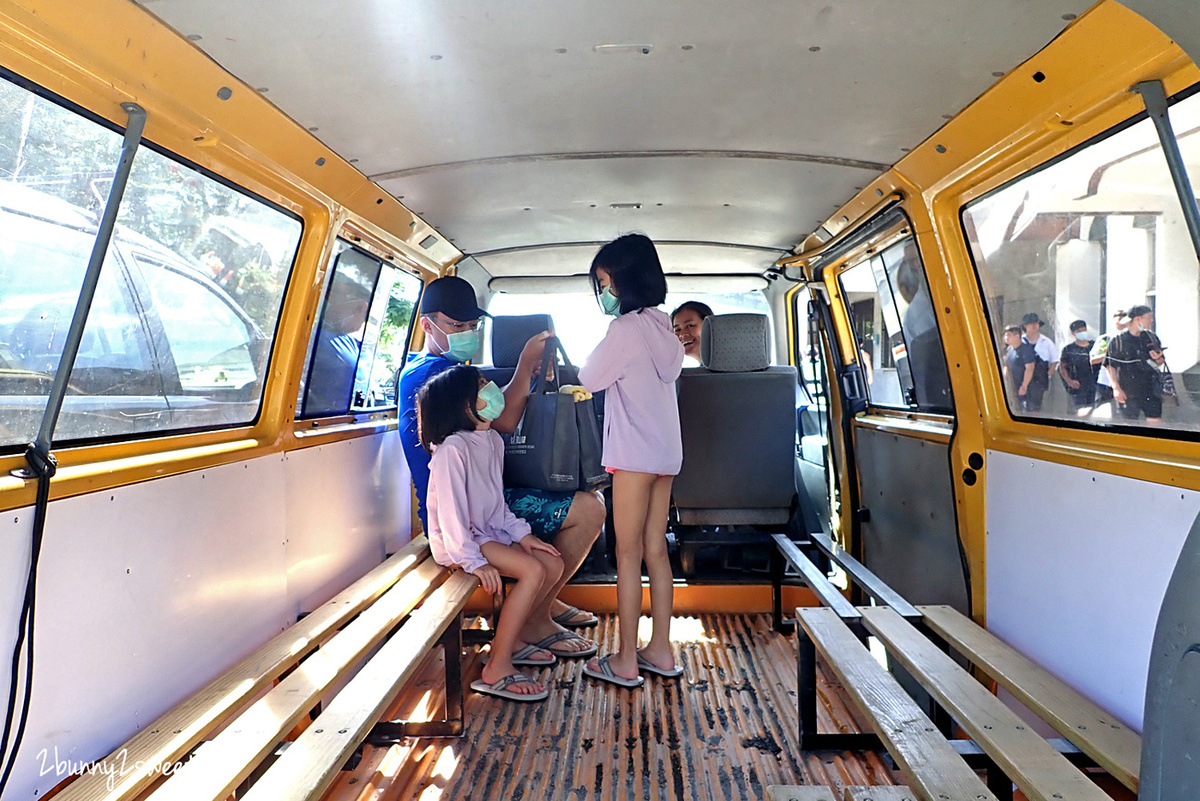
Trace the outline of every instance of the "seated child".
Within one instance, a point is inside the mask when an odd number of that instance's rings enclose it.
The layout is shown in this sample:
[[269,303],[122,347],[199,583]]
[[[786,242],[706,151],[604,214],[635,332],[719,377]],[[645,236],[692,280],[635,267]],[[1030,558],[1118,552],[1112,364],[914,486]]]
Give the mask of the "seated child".
[[537,599],[545,596],[561,575],[564,565],[556,548],[530,535],[530,526],[507,508],[502,494],[503,440],[490,426],[503,410],[505,396],[493,382],[485,381],[476,368],[460,364],[434,376],[421,389],[418,397],[419,431],[422,444],[431,454],[427,504],[431,553],[439,564],[458,567],[477,576],[485,590],[494,594],[501,590],[501,575],[517,579],[505,600],[481,679],[470,684],[475,691],[517,701],[543,700],[549,695],[543,685],[516,669],[515,665],[550,666],[556,661],[554,654],[518,640],[518,635]]

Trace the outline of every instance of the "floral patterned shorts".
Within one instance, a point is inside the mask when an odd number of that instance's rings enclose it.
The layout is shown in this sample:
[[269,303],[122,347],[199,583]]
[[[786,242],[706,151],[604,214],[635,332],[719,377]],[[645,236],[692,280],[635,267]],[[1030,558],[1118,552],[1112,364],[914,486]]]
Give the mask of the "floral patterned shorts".
[[550,541],[561,528],[567,516],[575,494],[571,491],[556,492],[527,488],[506,488],[504,491],[505,501],[515,516],[525,519],[530,526],[533,534],[545,541]]

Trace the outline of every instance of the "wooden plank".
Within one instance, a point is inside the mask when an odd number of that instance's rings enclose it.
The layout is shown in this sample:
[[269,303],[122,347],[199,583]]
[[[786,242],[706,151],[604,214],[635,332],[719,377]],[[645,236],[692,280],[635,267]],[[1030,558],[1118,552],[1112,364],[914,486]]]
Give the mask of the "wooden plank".
[[1012,711],[915,628],[892,610],[884,607],[863,608],[863,617],[869,630],[881,640],[891,655],[909,671],[972,737],[1031,801],[1110,801],[1110,797],[1031,729]]
[[847,786],[845,790],[845,801],[917,801],[915,793],[909,787],[899,786]]
[[842,683],[843,687],[868,717],[872,725],[910,784],[924,801],[996,801],[994,796],[892,676],[878,663],[866,648],[832,610],[816,608],[797,608],[797,618],[821,655]]
[[823,533],[810,533],[809,537],[815,544],[844,569],[866,593],[880,604],[894,608],[903,616],[910,618],[920,618],[920,612],[882,580]]
[[[428,540],[420,535],[346,589],[252,653],[153,722],[113,752],[104,762],[111,765],[128,765],[130,770],[122,774],[86,773],[55,797],[60,801],[123,801],[134,798],[161,776],[160,767],[174,764],[206,736],[286,670],[317,648],[320,643],[422,562],[429,558]],[[133,769],[135,765],[149,766],[146,770]]]
[[805,582],[819,598],[822,604],[833,610],[843,619],[856,620],[860,617],[858,610],[849,602],[838,588],[831,583],[828,579],[799,549],[785,534],[774,534],[772,536],[778,549],[785,559],[800,571]]
[[222,732],[202,746],[193,758],[150,796],[155,801],[215,801],[228,797],[255,766],[329,690],[351,672],[361,659],[410,613],[449,571],[428,558],[414,571],[403,577],[393,587],[242,714]]
[[1057,678],[951,607],[939,605],[918,607],[928,626],[951,645],[1124,785],[1136,793],[1138,789],[1141,748],[1141,737]]
[[287,801],[319,798],[336,779],[342,767],[420,665],[448,625],[456,625],[456,617],[480,583],[474,576],[457,571],[444,585],[434,592],[336,697],[309,728],[296,739],[283,755],[250,789],[242,801]]
[[821,785],[788,786],[772,785],[767,787],[767,798],[771,801],[837,801],[831,787]]

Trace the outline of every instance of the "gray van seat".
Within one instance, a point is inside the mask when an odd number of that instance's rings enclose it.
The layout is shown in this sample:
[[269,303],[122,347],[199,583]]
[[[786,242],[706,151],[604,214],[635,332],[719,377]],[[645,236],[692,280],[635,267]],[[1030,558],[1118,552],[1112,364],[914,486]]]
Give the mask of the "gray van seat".
[[794,496],[797,370],[790,366],[769,366],[769,324],[764,314],[727,314],[706,318],[701,331],[701,368],[684,368],[677,384],[684,457],[682,468],[673,485],[673,496],[681,525],[786,525]]
[[[493,381],[503,389],[512,379],[522,350],[529,338],[540,332],[554,329],[553,321],[550,314],[532,314],[530,315],[504,315],[492,317],[490,321],[492,365],[479,365],[480,370],[487,379]],[[574,371],[563,370],[560,383],[578,383],[577,375]]]
[[1138,801],[1190,801],[1200,798],[1200,677],[1200,594],[1196,590],[1200,574],[1200,520],[1199,516],[1193,523],[1170,580],[1159,613],[1151,651],[1144,712]]

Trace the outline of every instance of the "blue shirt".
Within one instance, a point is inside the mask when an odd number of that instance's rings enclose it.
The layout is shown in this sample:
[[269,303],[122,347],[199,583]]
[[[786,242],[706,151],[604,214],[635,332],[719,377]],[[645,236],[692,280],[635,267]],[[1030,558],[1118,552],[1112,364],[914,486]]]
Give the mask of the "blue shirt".
[[346,413],[349,407],[362,343],[350,334],[336,335],[321,329],[318,337],[303,410],[306,417]]
[[417,426],[416,396],[422,386],[432,377],[454,366],[458,363],[439,355],[423,352],[409,358],[398,380],[397,400],[399,411],[399,431],[405,457],[411,473],[418,505],[418,514],[424,529],[428,531],[426,502],[429,477],[430,456],[420,442]]

